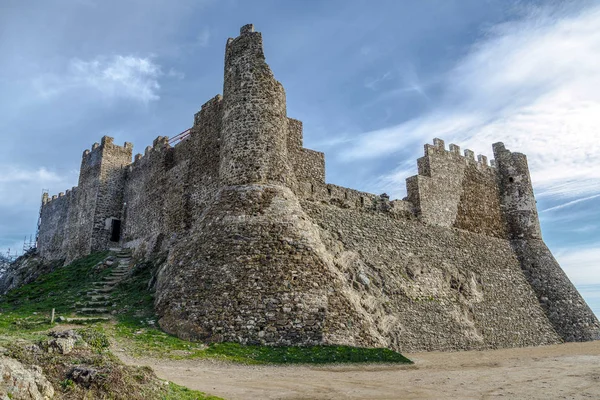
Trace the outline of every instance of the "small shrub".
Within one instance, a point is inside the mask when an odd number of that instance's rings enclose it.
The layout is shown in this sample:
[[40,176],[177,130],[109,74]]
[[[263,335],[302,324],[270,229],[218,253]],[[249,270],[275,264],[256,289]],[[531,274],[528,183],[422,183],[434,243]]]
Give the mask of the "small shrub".
[[71,390],[75,387],[75,383],[73,380],[69,379],[66,379],[62,381],[61,380],[60,385],[63,391],[67,391]]
[[77,329],[76,331],[88,345],[97,351],[102,351],[110,346],[110,342],[106,334],[98,329],[92,328],[83,328],[81,329]]

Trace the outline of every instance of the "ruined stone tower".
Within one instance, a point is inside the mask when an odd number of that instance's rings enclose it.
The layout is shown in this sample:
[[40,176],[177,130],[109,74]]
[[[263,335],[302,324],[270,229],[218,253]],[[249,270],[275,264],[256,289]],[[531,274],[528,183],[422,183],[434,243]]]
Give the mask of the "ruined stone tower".
[[566,341],[582,341],[598,339],[598,321],[552,255],[542,239],[536,204],[526,156],[520,153],[512,153],[501,143],[497,143],[493,145],[497,167],[502,206],[512,246],[520,262],[522,270],[536,294],[551,323],[559,335]]
[[84,155],[79,186],[62,196],[44,201],[39,249],[46,258],[67,260],[115,245],[133,248],[139,258],[168,255],[157,276],[155,307],[161,328],[182,338],[276,345],[336,344],[384,346],[403,351],[474,349],[523,346],[596,339],[600,337],[600,324],[543,243],[525,155],[508,151],[500,142],[494,145],[495,160],[489,166],[487,158],[450,143],[448,151],[442,139],[426,145],[424,156],[418,159],[418,174],[407,179],[407,199],[398,200],[325,183],[324,154],[302,147],[302,123],[287,116],[285,92],[265,61],[261,34],[248,24],[225,45],[224,91],[203,105],[189,131],[175,141],[161,135],[131,162],[131,145],[114,146],[110,137]]

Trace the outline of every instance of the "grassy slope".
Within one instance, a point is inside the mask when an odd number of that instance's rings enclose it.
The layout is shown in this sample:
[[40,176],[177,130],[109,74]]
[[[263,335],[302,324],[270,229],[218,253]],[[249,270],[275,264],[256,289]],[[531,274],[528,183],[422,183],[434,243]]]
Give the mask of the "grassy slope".
[[[110,324],[94,324],[81,332],[84,342],[78,344],[72,353],[64,355],[54,353],[34,352],[26,349],[32,342],[40,344],[48,340],[47,331],[58,324],[50,324],[51,309],[55,308],[57,315],[72,315],[75,310],[75,304],[94,282],[109,274],[110,270],[96,271],[92,268],[107,256],[107,251],[88,256],[40,277],[34,282],[12,291],[0,298],[0,352],[17,359],[27,365],[38,365],[43,367],[44,373],[53,384],[59,398],[67,399],[96,398],[131,399],[187,400],[219,400],[218,398],[171,383],[165,385],[159,381],[151,370],[141,367],[124,366],[108,349],[109,341],[107,335]],[[68,373],[74,365],[86,365],[98,370],[101,376],[98,384],[88,388],[77,385],[68,378]]]
[[[182,340],[161,331],[156,325],[156,318],[153,311],[153,295],[148,289],[148,283],[156,269],[156,263],[137,263],[130,278],[114,289],[112,298],[116,311],[115,324],[100,324],[101,328],[134,354],[178,358],[213,358],[253,364],[276,363],[316,363],[365,362],[412,363],[398,353],[386,349],[370,349],[339,346],[285,347],[247,346],[231,343],[205,345]],[[74,312],[76,303],[95,281],[110,273],[110,268],[98,271],[92,267],[109,255],[105,252],[94,254],[76,261],[49,274],[42,276],[32,283],[10,292],[0,300],[0,342],[13,340],[16,335],[26,339],[42,338],[40,332],[51,327],[48,320],[51,309],[55,308],[58,315],[68,316]]]

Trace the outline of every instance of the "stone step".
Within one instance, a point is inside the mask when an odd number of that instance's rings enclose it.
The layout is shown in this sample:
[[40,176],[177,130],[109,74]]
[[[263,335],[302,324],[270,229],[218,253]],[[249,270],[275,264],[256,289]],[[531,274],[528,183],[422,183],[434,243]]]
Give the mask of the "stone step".
[[96,323],[94,322],[110,321],[110,317],[100,316],[96,316],[94,317],[69,317],[64,319],[64,322],[69,323],[77,324]]
[[91,308],[98,307],[106,307],[112,305],[112,301],[106,300],[91,300],[85,301],[86,300],[75,303],[76,308],[77,307],[93,307]]
[[94,294],[92,295],[87,295],[86,297],[91,301],[108,301],[110,300],[110,296]]
[[129,274],[125,273],[120,273],[118,274],[114,274],[108,275],[103,279],[114,278],[124,278]]
[[102,278],[105,280],[106,280],[110,278],[120,278],[126,275],[126,273],[112,273]]
[[94,289],[86,294],[90,295],[105,295],[113,291],[113,287],[99,287],[95,289]]
[[82,314],[107,314],[109,309],[97,307],[89,307],[87,308],[83,308],[77,309],[77,313]]
[[107,282],[100,282],[93,284],[94,286],[93,290],[94,289],[107,289],[111,290],[113,289],[115,285],[106,283]]
[[95,283],[100,284],[106,285],[108,282],[109,281],[120,281],[123,279],[120,277],[115,277],[107,276],[103,278],[103,280],[95,282]]
[[103,281],[112,280],[121,280],[125,278],[126,276],[126,274],[121,274],[123,275],[109,275],[103,278],[105,280]]
[[115,271],[111,272],[112,273],[106,276],[124,276],[128,274],[128,271],[126,270],[122,270],[124,271]]

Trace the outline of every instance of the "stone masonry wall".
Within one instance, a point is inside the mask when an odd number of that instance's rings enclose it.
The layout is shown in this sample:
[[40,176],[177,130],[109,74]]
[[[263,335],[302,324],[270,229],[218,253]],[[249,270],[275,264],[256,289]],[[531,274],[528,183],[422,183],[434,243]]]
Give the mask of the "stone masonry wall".
[[[323,153],[308,149],[303,148],[303,129],[302,122],[294,119],[288,118],[288,129],[287,133],[288,137],[287,147],[288,155],[294,173],[298,181],[308,184],[325,184],[325,158]],[[311,193],[301,189],[300,188],[299,193]]]
[[58,260],[66,258],[64,245],[66,237],[66,233],[69,205],[72,195],[72,191],[67,191],[67,194],[62,193],[49,199],[46,193],[43,199],[42,213],[41,217],[44,222],[40,227],[38,234],[39,250],[41,256],[50,259]]
[[[333,288],[337,292],[342,292],[352,303],[364,322],[370,326],[384,346],[404,351],[452,350],[512,347],[557,343],[562,340],[554,331],[524,275],[508,241],[465,231],[422,224],[414,219],[408,219],[394,215],[363,210],[357,211],[319,202],[302,201],[303,208],[320,229],[320,234],[342,278],[342,286]],[[347,341],[345,326],[329,326],[326,342],[343,343]],[[328,308],[326,315],[334,315],[339,311]]]
[[217,95],[201,107],[187,136],[174,146],[162,135],[131,163],[131,145],[115,146],[107,136],[84,153],[78,186],[62,196],[44,200],[38,247],[45,258],[70,260],[115,245],[110,239],[110,220],[122,220],[121,245],[133,248],[141,258],[163,251],[169,254],[157,277],[156,308],[161,328],[182,338],[275,345],[344,344],[359,346],[383,346],[402,351],[476,349],[537,345],[600,338],[600,324],[542,242],[533,190],[525,155],[508,152],[500,142],[494,145],[496,163],[489,166],[486,159],[451,144],[448,152],[442,140],[435,139],[418,162],[418,175],[407,179],[407,199],[392,201],[386,193],[377,195],[326,183],[324,154],[303,148],[302,122],[287,117],[285,92],[266,63],[260,34],[247,24],[226,46],[223,96]]
[[407,179],[408,201],[414,205],[415,211],[421,220],[429,224],[447,227],[453,227],[502,238],[507,237],[505,222],[500,205],[500,196],[497,180],[496,170],[488,165],[486,157],[480,155],[476,163],[472,150],[465,150],[464,158],[460,153],[460,148],[454,144],[450,144],[450,151],[445,150],[444,141],[440,139],[434,139],[434,145],[425,144],[425,156],[418,159],[418,175]]
[[94,143],[91,150],[87,150],[83,153],[77,190],[77,195],[75,201],[75,206],[70,214],[69,223],[71,225],[69,241],[67,245],[67,260],[72,260],[87,254],[91,253],[91,245],[98,188],[100,184],[100,167],[102,155],[101,149],[99,143]]
[[64,259],[67,263],[94,251],[102,250],[109,247],[110,226],[107,227],[107,218],[113,217],[119,219],[123,210],[122,198],[125,184],[125,166],[130,163],[132,146],[128,142],[123,147],[114,145],[111,138],[105,136],[100,143],[95,143],[90,150],[83,152],[78,186],[68,190],[64,196],[60,195],[56,204],[52,199],[42,204],[40,233],[38,243],[43,257],[50,260]]
[[140,254],[147,255],[167,249],[172,242],[181,238],[214,197],[219,186],[218,172],[220,150],[219,146],[222,108],[220,95],[203,105],[197,114],[189,137],[174,147],[170,146],[166,137],[157,137],[152,147],[148,147],[144,156],[138,155],[130,168],[124,198],[127,205],[125,222],[124,241],[127,246],[137,248]]
[[228,39],[226,47],[223,95],[223,111],[221,145],[220,179],[223,185],[236,185],[252,183],[271,183],[292,186],[294,178],[288,159],[287,144],[288,120],[286,113],[286,100],[284,88],[275,78],[265,60],[261,32],[254,32],[253,26],[249,25],[242,28],[238,37]]
[[144,156],[137,155],[133,164],[129,167],[127,184],[124,195],[124,201],[127,205],[125,212],[123,238],[123,242],[127,243],[134,241],[135,247],[143,247],[139,250],[144,253],[155,249],[159,235],[163,234],[164,210],[164,199],[169,190],[166,171],[168,155],[172,150],[168,146],[166,137],[159,137],[153,141],[153,145],[146,148]]
[[[101,251],[111,246],[110,242],[112,231],[112,227],[111,223],[113,219],[121,220],[123,216],[123,195],[125,186],[126,172],[126,168],[131,162],[133,145],[130,143],[125,143],[123,147],[113,144],[113,138],[103,136],[101,143],[101,159],[100,170],[98,176],[99,183],[97,191],[92,236],[91,251]],[[113,246],[119,243],[112,243]]]

